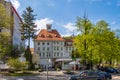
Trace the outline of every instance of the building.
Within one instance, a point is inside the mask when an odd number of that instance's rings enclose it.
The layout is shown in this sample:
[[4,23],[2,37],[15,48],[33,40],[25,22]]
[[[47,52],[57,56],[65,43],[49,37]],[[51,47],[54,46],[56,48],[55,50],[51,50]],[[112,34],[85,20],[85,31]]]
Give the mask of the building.
[[20,30],[21,25],[22,21],[19,15],[11,3],[11,2],[6,1],[2,0],[0,0],[0,3],[3,4],[9,16],[11,16],[13,19],[13,24],[12,24],[10,29],[0,29],[0,32],[9,32],[10,36],[11,36],[10,39],[10,43],[14,45],[16,47],[20,49],[20,47],[24,47],[25,46],[25,42],[21,40],[21,34],[19,30]]
[[48,29],[42,29],[37,36],[37,37],[34,41],[34,51],[37,55],[38,53],[40,57],[40,61],[39,61],[41,65],[46,66],[47,63],[49,66],[59,67],[63,69],[64,69],[63,66],[64,66],[64,62],[72,61],[71,56],[72,55],[70,55],[73,49],[72,45],[72,41],[67,39],[62,38],[58,31],[54,29],[52,29],[52,25],[50,24],[46,24],[46,28]]
[[39,64],[39,58],[40,60],[39,55],[40,54],[35,54],[34,52],[34,48],[30,48],[30,49],[32,56],[32,62],[35,64]]

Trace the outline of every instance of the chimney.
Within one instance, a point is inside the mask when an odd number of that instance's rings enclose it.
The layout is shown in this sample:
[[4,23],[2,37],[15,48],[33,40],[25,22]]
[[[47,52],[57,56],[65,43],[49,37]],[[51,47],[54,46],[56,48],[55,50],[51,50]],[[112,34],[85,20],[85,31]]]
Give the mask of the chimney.
[[46,24],[47,31],[52,31],[52,29],[51,28],[52,24]]

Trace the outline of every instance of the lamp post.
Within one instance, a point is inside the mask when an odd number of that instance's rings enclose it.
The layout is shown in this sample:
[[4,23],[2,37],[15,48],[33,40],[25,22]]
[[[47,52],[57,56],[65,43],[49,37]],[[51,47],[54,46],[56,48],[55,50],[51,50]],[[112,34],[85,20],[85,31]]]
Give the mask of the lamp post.
[[50,80],[48,78],[48,61],[49,59],[47,57],[47,65],[46,66],[47,76],[46,80]]

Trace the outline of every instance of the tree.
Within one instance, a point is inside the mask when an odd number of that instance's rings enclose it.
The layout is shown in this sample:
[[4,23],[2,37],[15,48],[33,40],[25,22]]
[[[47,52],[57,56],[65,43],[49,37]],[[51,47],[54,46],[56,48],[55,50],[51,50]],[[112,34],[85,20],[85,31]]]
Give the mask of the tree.
[[24,22],[20,25],[22,25],[20,30],[22,35],[22,37],[21,35],[22,40],[28,40],[28,47],[30,47],[30,41],[31,37],[33,40],[35,37],[36,28],[35,30],[36,26],[34,22],[36,14],[35,16],[33,13],[33,11],[31,7],[30,6],[25,9],[27,10],[24,10],[22,15],[23,21]]
[[27,68],[32,69],[33,64],[32,61],[32,56],[31,52],[29,48],[28,47],[25,51],[25,54],[24,55],[26,59],[29,63],[29,67]]
[[88,58],[89,50],[88,52],[89,48],[88,50],[89,46],[89,42],[90,38],[89,39],[92,27],[92,24],[90,20],[88,20],[86,15],[85,14],[83,18],[77,17],[77,22],[76,23],[77,29],[80,33],[80,34],[76,36],[74,40],[74,44],[77,50],[78,50],[81,57],[83,61],[83,65],[84,63],[85,67],[88,63]]
[[6,29],[10,28],[12,21],[11,22],[12,19],[8,13],[7,12],[3,4],[0,3],[0,29],[4,29],[8,28]]
[[[28,40],[28,45],[26,50],[25,53],[26,60],[28,61],[31,66],[32,62],[32,55],[30,51],[30,39],[34,39],[35,37],[36,28],[35,30],[36,26],[34,22],[36,14],[35,16],[33,13],[33,11],[31,7],[30,6],[25,9],[27,10],[24,10],[22,15],[23,21],[24,22],[20,25],[22,25],[20,30],[22,35],[22,37],[21,35],[22,40]],[[29,65],[29,67],[30,67],[30,66]]]
[[10,58],[7,62],[10,67],[15,70],[22,70],[26,69],[28,63],[29,62],[25,61],[20,62],[18,58],[14,59],[15,58]]
[[77,28],[80,33],[76,37],[75,35],[74,42],[74,46],[78,51],[79,54],[78,54],[82,60],[84,65],[89,64],[88,67],[92,67],[93,64],[102,64],[107,63],[111,65],[112,64],[120,61],[119,57],[118,56],[120,53],[119,49],[120,47],[120,42],[119,44],[120,40],[119,38],[115,36],[114,32],[107,26],[109,26],[107,22],[103,20],[98,21],[96,24],[92,24],[90,20],[89,21],[86,17],[82,18],[79,18],[78,16],[76,24]]
[[[10,33],[6,31],[7,32],[0,32],[0,58],[5,61],[5,59],[9,56],[5,54],[9,53],[9,51],[10,51],[8,46],[10,45],[10,41],[11,37]],[[13,18],[8,14],[6,9],[5,9],[4,5],[0,3],[0,30],[4,30],[2,29],[6,30],[10,30],[11,28],[12,23],[13,19],[12,21]]]

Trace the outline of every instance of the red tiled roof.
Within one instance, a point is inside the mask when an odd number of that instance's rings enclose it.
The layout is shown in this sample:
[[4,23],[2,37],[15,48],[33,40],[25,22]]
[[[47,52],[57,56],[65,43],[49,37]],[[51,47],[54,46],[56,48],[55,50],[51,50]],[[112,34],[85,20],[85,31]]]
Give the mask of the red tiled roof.
[[38,37],[34,40],[43,40],[56,41],[64,41],[64,40],[58,32],[57,30],[53,30],[53,28],[51,31],[47,31],[47,29],[42,29],[37,36]]

